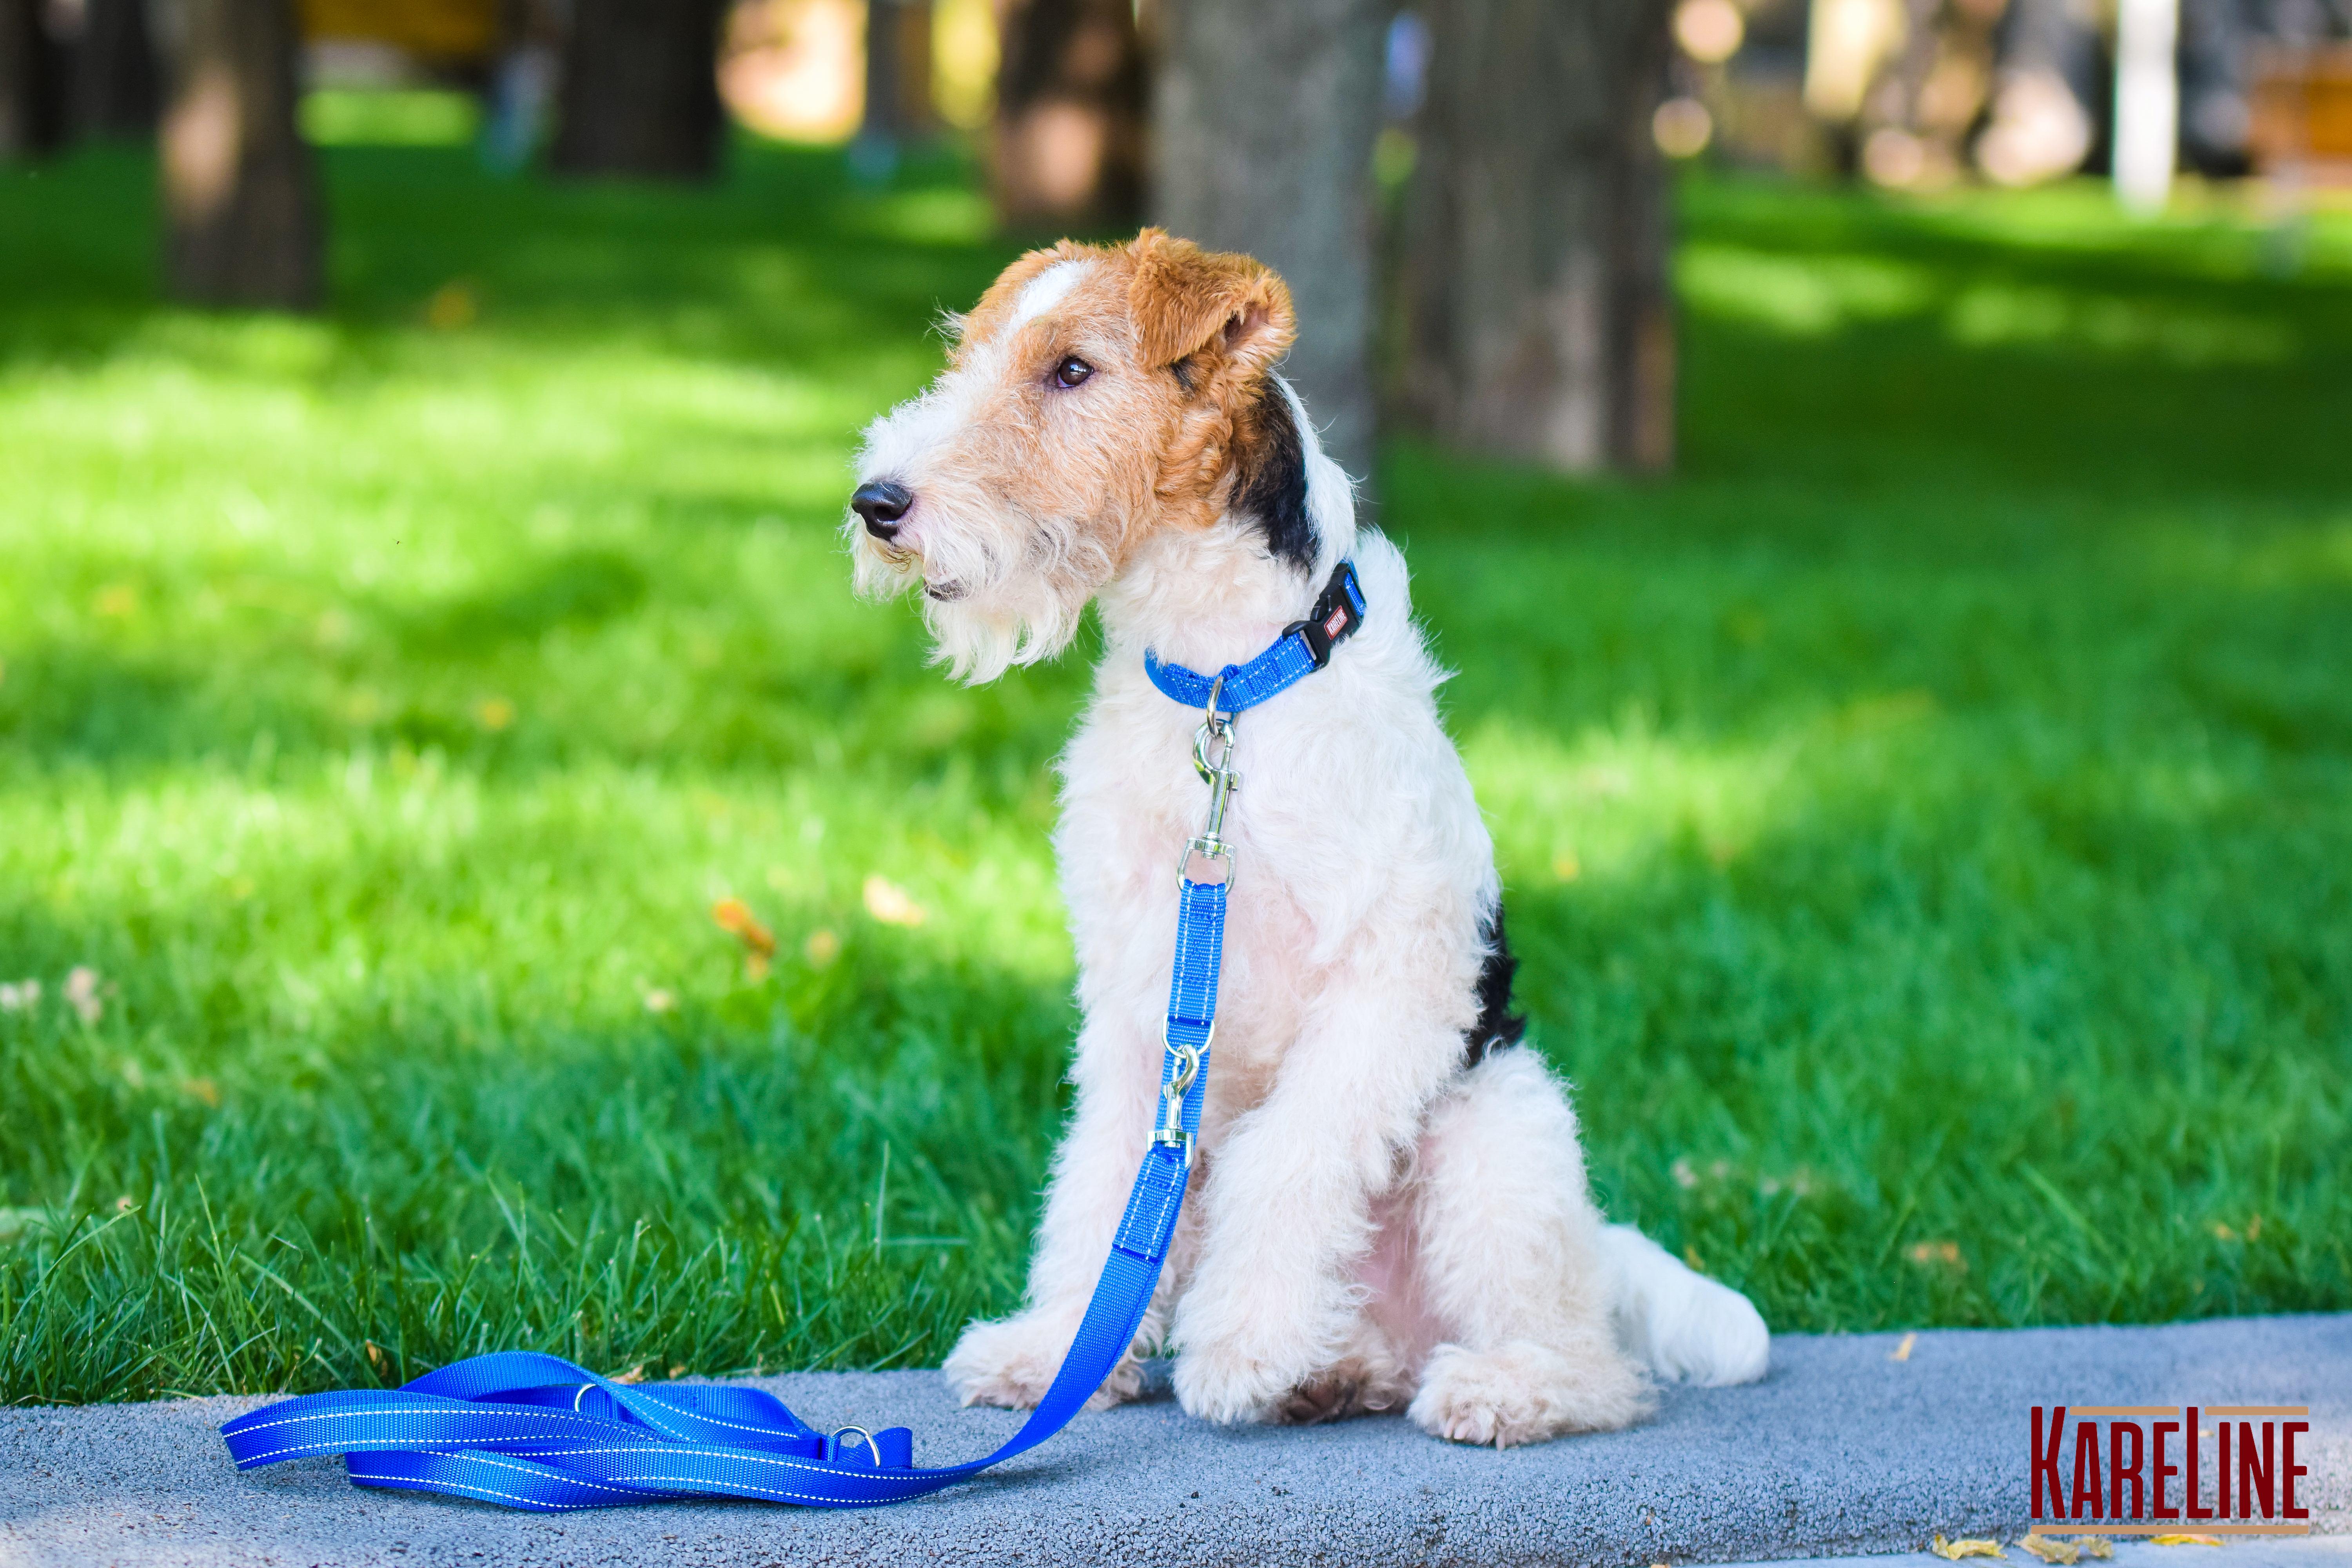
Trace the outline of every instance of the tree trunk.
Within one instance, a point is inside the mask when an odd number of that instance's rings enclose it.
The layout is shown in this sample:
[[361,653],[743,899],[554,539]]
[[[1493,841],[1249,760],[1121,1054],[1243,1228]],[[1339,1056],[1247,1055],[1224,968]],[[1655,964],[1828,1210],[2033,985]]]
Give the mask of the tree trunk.
[[705,180],[718,172],[724,121],[715,77],[722,0],[575,0],[562,59],[558,126],[550,154],[551,167],[562,174]]
[[1386,5],[1375,0],[1173,0],[1162,9],[1164,44],[1154,114],[1157,221],[1207,247],[1250,252],[1282,274],[1292,290],[1299,319],[1299,338],[1284,368],[1324,432],[1324,445],[1352,475],[1369,476],[1376,416],[1369,374],[1374,273],[1371,150],[1380,124]]
[[65,61],[62,47],[44,26],[44,0],[0,0],[0,160],[33,158],[53,151],[61,144],[66,132]]
[[909,139],[928,133],[937,126],[931,97],[930,9],[927,0],[867,0],[865,90],[860,136],[893,148]]
[[1668,277],[1668,191],[1651,129],[1670,58],[1665,0],[1440,0],[1433,8],[1432,70],[1405,223],[1406,405],[1419,419],[1458,446],[1571,470],[1663,470],[1674,458],[1675,319]]
[[1131,0],[1013,0],[1001,16],[1002,46],[992,162],[998,216],[1009,225],[1129,228],[1142,217],[1148,80]]
[[176,59],[160,140],[168,283],[173,297],[194,303],[306,309],[320,302],[322,229],[312,162],[296,122],[296,26],[290,0],[178,0],[173,27]]
[[156,65],[145,0],[85,0],[74,72],[74,122],[79,134],[115,137],[146,136],[155,131],[159,110]]

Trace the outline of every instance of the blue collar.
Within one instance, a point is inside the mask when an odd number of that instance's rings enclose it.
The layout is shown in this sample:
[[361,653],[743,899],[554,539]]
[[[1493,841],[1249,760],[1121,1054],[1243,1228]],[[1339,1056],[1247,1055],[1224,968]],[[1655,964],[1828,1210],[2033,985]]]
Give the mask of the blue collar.
[[1335,571],[1306,619],[1291,624],[1269,647],[1245,664],[1225,666],[1213,676],[1205,676],[1183,666],[1161,661],[1152,651],[1145,651],[1147,676],[1164,695],[1191,708],[1204,708],[1214,691],[1219,712],[1234,713],[1265,701],[1327,664],[1336,645],[1354,633],[1362,622],[1368,607],[1351,562],[1343,562]]

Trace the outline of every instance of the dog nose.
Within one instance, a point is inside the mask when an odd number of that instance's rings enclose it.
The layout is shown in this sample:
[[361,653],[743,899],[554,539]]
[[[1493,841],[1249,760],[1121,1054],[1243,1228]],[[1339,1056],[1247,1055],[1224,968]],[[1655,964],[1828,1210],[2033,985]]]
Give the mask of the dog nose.
[[862,519],[868,532],[877,538],[887,541],[897,533],[898,521],[913,503],[913,495],[903,486],[892,481],[870,481],[858,487],[851,498],[850,508]]

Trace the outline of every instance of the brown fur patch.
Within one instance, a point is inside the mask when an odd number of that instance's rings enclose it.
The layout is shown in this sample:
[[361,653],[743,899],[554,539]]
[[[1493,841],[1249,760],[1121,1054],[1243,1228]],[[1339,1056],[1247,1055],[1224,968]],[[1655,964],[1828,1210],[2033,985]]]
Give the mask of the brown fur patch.
[[1165,366],[1184,395],[1185,412],[1162,455],[1158,494],[1203,523],[1228,505],[1257,445],[1258,412],[1274,393],[1267,376],[1295,340],[1296,318],[1289,292],[1280,277],[1251,257],[1204,251],[1193,244],[1147,227],[1125,248],[1134,262],[1128,303],[1136,326],[1139,357],[1147,365]]
[[[1013,326],[1023,289],[1060,262],[1091,260],[1099,264],[1055,310],[1018,329],[1008,368],[1014,379],[1039,383],[1064,353],[1076,353],[1097,364],[1114,343],[1127,363],[1100,367],[1129,373],[1120,400],[1129,442],[1114,466],[1130,470],[1112,478],[1111,491],[1157,503],[1129,511],[1116,538],[1102,541],[1120,562],[1136,537],[1154,525],[1206,526],[1228,505],[1259,446],[1260,412],[1271,392],[1267,375],[1296,339],[1295,310],[1286,283],[1269,268],[1247,255],[1211,252],[1152,227],[1121,247],[1091,247],[1066,240],[1025,254],[1009,266],[970,313],[955,357],[960,364]],[[1065,458],[1041,449],[1033,458],[1049,467],[1061,467]],[[1139,457],[1155,471],[1132,471]]]

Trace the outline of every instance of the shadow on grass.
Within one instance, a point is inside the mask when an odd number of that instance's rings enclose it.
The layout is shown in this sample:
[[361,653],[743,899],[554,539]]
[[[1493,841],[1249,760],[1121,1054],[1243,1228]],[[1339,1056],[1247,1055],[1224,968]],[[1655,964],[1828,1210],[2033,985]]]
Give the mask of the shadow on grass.
[[[541,1016],[465,973],[382,981],[289,1021],[231,989],[200,1010],[146,984],[101,991],[103,1016],[86,1025],[56,995],[0,1018],[0,1139],[16,1152],[9,1182],[37,1203],[1,1212],[15,1238],[0,1237],[0,1402],[55,1402],[396,1383],[447,1360],[496,1349],[540,1348],[602,1367],[729,1369],[929,1363],[968,1317],[1005,1305],[1017,1289],[1035,1180],[1063,1104],[1057,1085],[1067,1005],[1023,976],[934,958],[886,934],[852,942],[825,965],[787,962],[772,982],[682,1000],[635,1021]],[[22,961],[77,951],[76,938],[22,904],[0,911],[8,951]]]
[[[882,192],[853,186],[841,154],[743,142],[721,182],[698,188],[488,178],[461,149],[335,148],[325,153],[331,306],[304,368],[320,378],[365,373],[392,342],[436,319],[456,329],[482,319],[521,341],[600,332],[653,341],[701,356],[842,365],[876,344],[919,337],[940,310],[974,299],[1015,251],[990,234],[986,206],[956,157],[913,162]],[[100,146],[37,171],[0,174],[0,362],[104,356],[135,342],[152,321],[201,320],[159,300],[152,160],[143,151]]]

